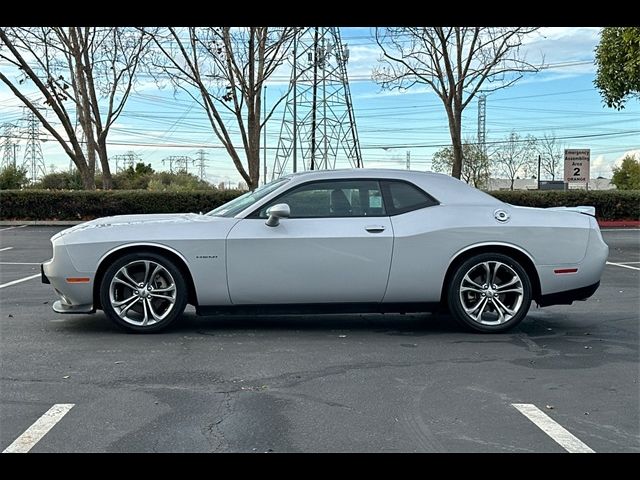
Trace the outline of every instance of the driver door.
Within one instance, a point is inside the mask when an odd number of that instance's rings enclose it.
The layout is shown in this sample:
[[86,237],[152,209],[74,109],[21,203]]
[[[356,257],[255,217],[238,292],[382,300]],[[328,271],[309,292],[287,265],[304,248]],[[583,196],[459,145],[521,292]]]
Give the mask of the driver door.
[[[393,242],[392,224],[385,211],[378,180],[333,180],[312,182],[295,187],[236,224],[227,236],[227,269],[229,292],[233,304],[278,304],[380,302],[385,294],[390,267]],[[266,225],[266,210],[274,204],[288,203],[291,213],[290,217],[281,219],[279,225],[272,227]]]

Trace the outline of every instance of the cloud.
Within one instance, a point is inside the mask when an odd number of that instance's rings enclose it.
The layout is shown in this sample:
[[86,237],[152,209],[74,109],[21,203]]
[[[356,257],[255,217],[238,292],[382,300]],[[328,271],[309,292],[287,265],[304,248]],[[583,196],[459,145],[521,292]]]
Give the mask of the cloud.
[[613,167],[619,167],[626,156],[636,156],[637,159],[640,159],[640,148],[625,151],[625,152],[613,160],[607,158],[607,156],[601,154],[592,159],[590,167],[591,173],[591,177],[594,178],[601,176],[608,178],[612,177],[612,171]]
[[[526,38],[521,48],[521,52],[527,60],[535,64],[540,62],[544,59],[545,64],[561,64],[580,61],[593,61],[595,57],[594,50],[599,40],[600,27],[543,27],[535,33]],[[596,67],[592,64],[565,67],[561,66],[548,68],[546,72],[570,73],[581,74],[594,72]]]

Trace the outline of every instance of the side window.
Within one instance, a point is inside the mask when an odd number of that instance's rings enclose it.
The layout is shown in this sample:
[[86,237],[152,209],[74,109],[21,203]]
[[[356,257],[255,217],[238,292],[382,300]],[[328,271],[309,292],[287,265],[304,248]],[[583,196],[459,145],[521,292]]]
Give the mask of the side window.
[[262,218],[268,218],[267,211],[271,206],[282,203],[288,204],[291,212],[290,218],[356,217],[369,216],[381,216],[386,215],[379,182],[375,180],[345,180],[343,181],[319,181],[300,186],[289,191],[260,208],[257,217]]
[[383,183],[388,203],[387,207],[391,215],[403,213],[431,206],[439,204],[438,202],[419,188],[411,183],[398,181],[384,181]]

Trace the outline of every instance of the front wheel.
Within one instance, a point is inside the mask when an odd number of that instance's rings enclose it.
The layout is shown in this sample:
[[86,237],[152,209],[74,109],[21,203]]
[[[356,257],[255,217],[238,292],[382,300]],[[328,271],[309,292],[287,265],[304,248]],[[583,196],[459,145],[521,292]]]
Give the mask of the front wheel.
[[450,310],[455,319],[465,326],[479,332],[492,333],[504,332],[521,322],[528,312],[532,299],[532,289],[530,280],[524,268],[511,257],[501,254],[486,253],[477,255],[463,262],[456,270],[448,289],[448,302]]
[[130,331],[139,332],[157,332],[167,327],[183,313],[187,302],[187,287],[178,267],[168,259],[158,254],[141,252],[125,255],[118,259],[108,268],[103,277],[100,292],[101,304],[106,315],[118,325]]

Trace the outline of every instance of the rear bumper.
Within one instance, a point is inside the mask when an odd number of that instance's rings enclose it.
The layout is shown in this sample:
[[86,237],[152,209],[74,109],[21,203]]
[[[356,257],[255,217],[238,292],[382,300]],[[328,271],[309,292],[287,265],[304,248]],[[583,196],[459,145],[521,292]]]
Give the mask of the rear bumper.
[[556,305],[571,305],[574,301],[585,300],[593,295],[600,285],[600,281],[597,282],[589,286],[545,295],[541,296],[537,303],[541,307]]

